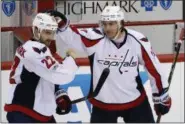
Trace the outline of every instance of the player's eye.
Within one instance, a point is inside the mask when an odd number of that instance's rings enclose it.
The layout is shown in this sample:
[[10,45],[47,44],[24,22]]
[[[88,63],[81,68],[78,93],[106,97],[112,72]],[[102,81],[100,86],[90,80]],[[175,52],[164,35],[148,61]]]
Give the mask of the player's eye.
[[50,35],[54,34],[53,33],[52,31],[45,31],[45,34]]

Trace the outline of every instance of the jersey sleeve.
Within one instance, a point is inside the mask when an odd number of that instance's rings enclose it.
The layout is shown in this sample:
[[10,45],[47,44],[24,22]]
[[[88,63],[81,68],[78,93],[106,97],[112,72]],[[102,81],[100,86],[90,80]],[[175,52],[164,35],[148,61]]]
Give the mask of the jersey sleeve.
[[73,48],[79,51],[80,52],[84,52],[88,54],[88,55],[92,55],[96,50],[96,44],[104,37],[98,29],[87,28],[89,29],[77,29],[76,27],[72,27],[68,26],[64,29],[60,29],[57,34],[56,41],[58,49],[60,52],[60,47],[64,46],[64,45],[68,47]]
[[168,87],[168,81],[166,73],[164,71],[163,67],[160,62],[156,55],[152,49],[150,41],[145,37],[144,37],[140,39],[140,49],[141,47],[140,51],[139,60],[140,64],[144,65],[145,68],[148,74],[150,81],[152,89],[152,92],[155,93],[161,93],[164,89]]
[[28,71],[33,72],[42,78],[54,84],[65,84],[70,82],[74,79],[75,75],[75,71],[76,72],[78,67],[77,66],[73,58],[71,57],[66,57],[62,64],[58,63],[53,57],[51,54],[49,49],[47,48],[46,52],[44,54],[43,52],[39,53],[35,52],[31,47],[30,49],[25,49],[25,51],[23,55],[22,55],[18,52],[16,52],[16,56],[17,56],[22,59],[21,60],[23,64]]

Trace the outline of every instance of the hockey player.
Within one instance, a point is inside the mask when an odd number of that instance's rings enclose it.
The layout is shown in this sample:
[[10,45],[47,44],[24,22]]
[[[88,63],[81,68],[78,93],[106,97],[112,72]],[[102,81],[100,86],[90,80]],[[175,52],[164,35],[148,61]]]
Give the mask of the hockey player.
[[78,50],[83,51],[87,53],[89,58],[92,77],[92,83],[90,93],[94,90],[97,85],[98,79],[99,79],[103,69],[107,67],[110,69],[110,73],[101,90],[97,97],[90,100],[93,106],[91,116],[90,122],[94,122],[99,123],[103,122],[105,123],[109,122],[116,123],[118,117],[123,117],[124,121],[128,123],[143,123],[145,122],[150,123],[154,122],[154,120],[151,108],[139,75],[139,65],[143,65],[147,70],[151,85],[152,89],[154,105],[156,113],[164,115],[164,114],[168,113],[171,106],[171,99],[168,92],[168,85],[167,78],[157,57],[151,48],[151,45],[148,39],[142,34],[138,32],[124,27],[124,14],[122,10],[119,6],[106,6],[101,15],[100,25],[100,29],[93,28],[80,30],[74,27],[69,27],[69,20],[61,13],[57,11],[52,10],[47,12],[56,18],[59,24],[60,31],[58,32],[56,42],[58,48],[63,44],[68,44],[69,47]]
[[60,114],[64,114],[68,113],[71,109],[71,104],[68,104],[71,102],[67,94],[63,89],[57,90],[57,85],[64,84],[71,82],[74,78],[78,67],[74,61],[75,55],[73,51],[68,51],[67,54],[71,56],[66,57],[62,64],[57,61],[52,55],[50,50],[48,47],[51,41],[54,40],[58,25],[55,19],[49,15],[45,13],[40,13],[36,15],[33,21],[33,39],[26,42],[16,50],[16,52],[13,66],[12,67],[10,75],[10,80],[11,88],[9,94],[8,100],[6,103],[4,108],[7,113],[7,118],[8,122],[13,123],[35,123],[48,122],[52,123],[55,122],[53,115],[55,113],[57,106],[60,110]]

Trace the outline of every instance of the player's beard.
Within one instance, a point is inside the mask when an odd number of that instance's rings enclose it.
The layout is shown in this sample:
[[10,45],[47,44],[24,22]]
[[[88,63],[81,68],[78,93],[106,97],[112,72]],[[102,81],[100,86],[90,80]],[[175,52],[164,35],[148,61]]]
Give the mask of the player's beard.
[[49,46],[51,42],[51,40],[46,40],[45,43],[45,45],[49,47]]
[[51,42],[51,40],[47,39],[48,40],[43,40],[42,38],[40,39],[41,43],[42,43],[49,47],[49,46]]

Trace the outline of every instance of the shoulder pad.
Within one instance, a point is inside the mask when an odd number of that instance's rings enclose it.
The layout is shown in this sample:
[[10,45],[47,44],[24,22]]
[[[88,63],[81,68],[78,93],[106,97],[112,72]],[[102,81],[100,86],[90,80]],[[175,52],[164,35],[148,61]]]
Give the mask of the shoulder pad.
[[127,29],[128,33],[132,35],[139,40],[143,38],[145,38],[145,36],[141,33],[137,31],[130,29],[127,28],[126,31]]
[[134,30],[128,29],[127,28],[128,33],[136,38],[139,42],[144,43],[145,42],[149,42],[148,38],[141,33]]

